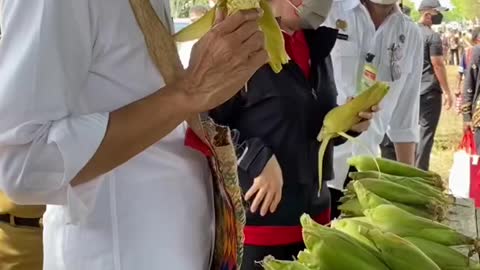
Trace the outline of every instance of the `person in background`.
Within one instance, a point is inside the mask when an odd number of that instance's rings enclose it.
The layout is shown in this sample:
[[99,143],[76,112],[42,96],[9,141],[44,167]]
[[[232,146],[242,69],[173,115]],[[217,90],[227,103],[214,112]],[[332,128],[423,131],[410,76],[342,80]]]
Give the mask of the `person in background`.
[[334,180],[328,183],[332,193],[332,218],[338,217],[338,199],[343,195],[342,191],[348,181],[347,177],[350,170],[346,160],[352,156],[363,154],[372,155],[379,155],[379,147],[386,133],[393,142],[398,161],[413,165],[415,158],[415,145],[419,137],[418,112],[422,62],[423,55],[421,34],[416,24],[399,9],[397,0],[339,0],[334,2],[333,8],[325,25],[339,29],[338,40],[332,52],[335,78],[338,90],[338,104],[345,104],[349,97],[355,96],[374,81],[381,81],[387,83],[391,89],[380,105],[381,110],[372,121],[371,127],[358,138],[359,144],[346,143],[334,149]]
[[[193,47],[197,40],[194,40],[186,42],[178,43],[177,46],[180,58],[181,61],[185,69],[189,66],[190,55]],[[196,21],[208,12],[209,8],[205,6],[200,5],[196,5],[196,6],[191,7],[189,11],[189,15],[190,23],[194,23]]]
[[[205,148],[189,142],[201,140],[187,123],[188,119],[216,107],[235,95],[253,74],[269,60],[264,47],[264,35],[257,27],[261,14],[256,10],[242,11],[217,21],[215,28],[206,33],[195,45],[189,67],[178,78],[164,77],[169,72],[160,72],[150,50],[157,44],[147,42],[148,31],[138,23],[137,18],[153,28],[155,36],[168,44],[173,41],[170,34],[173,24],[168,1],[89,0],[33,1],[0,0],[2,37],[0,51],[0,188],[16,203],[31,205],[48,205],[43,217],[44,270],[150,270],[154,269],[183,270],[234,269],[241,258],[241,243],[237,243],[237,225],[241,227],[242,205],[232,205],[233,192],[240,193],[239,187],[232,183],[227,191],[217,182],[209,167],[209,162],[235,162],[230,160],[207,158]],[[168,63],[157,65],[167,69],[180,67],[175,52],[159,48],[155,52]],[[226,201],[221,214],[215,211],[219,201]],[[228,218],[228,233],[221,227]],[[236,176],[226,176],[234,183]],[[225,191],[221,197],[217,189]]]
[[[291,61],[283,66],[283,70],[277,74],[273,72],[269,65],[265,65],[255,74],[242,91],[226,103],[212,111],[209,115],[219,123],[238,131],[239,159],[239,172],[241,185],[249,208],[245,230],[245,253],[242,269],[246,270],[263,269],[257,263],[269,254],[278,259],[290,260],[304,248],[300,223],[300,216],[304,213],[308,213],[319,223],[327,225],[330,221],[330,196],[325,180],[333,179],[333,145],[343,143],[343,139],[334,140],[329,145],[324,159],[324,181],[319,195],[318,157],[319,143],[316,138],[320,131],[324,116],[336,106],[336,89],[334,81],[330,52],[336,42],[338,30],[319,26],[328,14],[331,1],[304,0],[271,0],[270,2],[284,35],[286,49]],[[355,136],[367,128],[373,113],[369,111],[359,114],[365,120],[353,127],[350,134]],[[278,188],[277,192],[267,192],[269,186]]]
[[450,64],[453,65],[459,65],[459,59],[460,43],[460,39],[458,31],[454,31],[456,32],[450,37],[449,43],[450,57],[451,55]]
[[43,255],[41,219],[45,211],[45,206],[21,206],[14,203],[4,193],[0,191],[0,270],[39,270],[43,269]]
[[470,54],[466,61],[466,68],[464,71],[465,79],[463,89],[463,103],[462,107],[464,126],[466,130],[469,129],[474,131],[477,149],[480,149],[480,73],[479,69],[480,65],[480,37],[478,33],[480,29],[476,28],[473,33],[474,42],[475,46],[470,49]]
[[443,50],[444,61],[445,65],[448,65],[450,60],[450,51],[449,46],[450,48],[449,41],[450,43],[451,32],[448,30],[443,33],[439,32],[440,36],[441,35]]
[[438,0],[423,0],[420,4],[419,9],[421,16],[419,24],[423,36],[424,44],[424,56],[422,78],[420,104],[420,141],[417,147],[416,155],[416,166],[421,169],[428,170],[430,163],[430,157],[433,145],[435,135],[442,109],[442,95],[443,97],[443,103],[446,109],[450,109],[452,105],[452,97],[448,83],[446,69],[443,56],[443,50],[442,41],[440,35],[432,30],[432,25],[438,25],[442,23],[443,17],[442,12],[449,10],[442,6]]
[[[386,133],[384,137],[384,138],[381,144],[380,143],[381,154],[382,158],[384,158],[397,161],[395,150],[395,145],[390,139]],[[404,6],[402,2],[398,5],[400,6],[401,10],[406,16],[410,17],[411,12],[411,8],[407,6]]]
[[462,100],[463,86],[463,82],[465,71],[469,66],[470,62],[472,58],[473,47],[479,44],[480,38],[480,27],[475,27],[472,31],[470,35],[470,39],[468,42],[469,46],[465,48],[465,51],[461,58],[457,80],[457,86],[455,90],[455,96],[457,97],[456,108],[457,112],[461,114],[461,104],[459,107],[458,105],[463,103]]

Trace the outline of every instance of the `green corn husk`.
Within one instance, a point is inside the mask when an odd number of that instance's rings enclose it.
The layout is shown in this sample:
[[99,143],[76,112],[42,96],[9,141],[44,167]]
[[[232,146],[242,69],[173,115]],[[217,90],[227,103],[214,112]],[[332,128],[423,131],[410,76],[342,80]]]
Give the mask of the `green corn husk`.
[[419,169],[409,165],[394,161],[386,159],[367,156],[356,156],[351,158],[347,161],[350,166],[354,166],[357,170],[361,172],[368,171],[379,171],[383,173],[400,176],[413,177],[419,177],[424,179],[433,181],[433,182],[443,186],[444,184],[440,176],[436,173]]
[[362,227],[359,232],[371,241],[372,241],[377,248],[382,256],[383,260],[391,270],[409,270],[413,269],[430,270],[441,270],[439,266],[435,264],[435,262],[426,255],[418,248],[408,241],[392,233],[387,232],[383,232],[377,229],[366,229]]
[[268,270],[310,270],[310,269],[297,261],[291,261],[277,260],[273,257],[271,256],[267,256],[262,262],[261,264],[263,268],[263,269]]
[[298,257],[298,261],[312,269],[323,269],[327,270],[336,269],[350,269],[354,265],[356,270],[390,270],[377,256],[379,256],[378,252],[365,245],[344,233],[318,224],[311,219],[308,215],[303,215],[301,219],[304,241],[308,251],[301,252]]
[[358,217],[363,216],[363,209],[358,200],[358,198],[351,198],[343,203],[338,207],[338,211],[339,209],[343,215],[348,216]]
[[445,187],[444,183],[432,180],[428,178],[427,179],[419,177],[409,177],[392,175],[375,171],[364,171],[362,172],[353,172],[349,173],[349,177],[354,180],[369,179],[376,179],[388,181],[397,183],[415,189],[420,186],[423,191],[423,188],[427,187],[427,194],[431,194],[430,191],[432,190],[436,192],[444,195],[443,191],[445,191]]
[[466,256],[450,247],[445,246],[431,241],[420,238],[414,237],[405,237],[405,239],[415,245],[434,261],[442,270],[454,267],[464,267],[462,268],[480,267],[477,265]]
[[363,211],[365,215],[373,225],[379,227],[382,231],[394,233],[402,237],[415,237],[424,239],[448,246],[472,245],[476,247],[477,245],[477,241],[470,237],[466,236],[443,224],[424,218],[412,214],[393,205],[384,204],[374,208]]
[[375,194],[367,189],[363,186],[361,181],[355,181],[353,185],[359,201],[361,206],[364,211],[368,209],[376,208],[378,206],[386,204],[389,205],[394,205],[412,214],[422,217],[436,220],[440,218],[437,215],[426,210],[412,206],[399,203],[394,203]]

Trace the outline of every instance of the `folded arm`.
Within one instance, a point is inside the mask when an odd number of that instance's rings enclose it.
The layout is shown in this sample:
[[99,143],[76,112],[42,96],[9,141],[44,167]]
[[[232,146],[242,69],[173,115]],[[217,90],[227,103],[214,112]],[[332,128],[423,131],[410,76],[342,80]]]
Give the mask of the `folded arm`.
[[112,112],[100,112],[83,115],[72,114],[70,106],[71,98],[83,90],[88,75],[93,41],[88,18],[88,6],[81,1],[23,1],[7,0],[3,2],[1,27],[3,36],[0,45],[0,113],[6,117],[0,117],[0,187],[16,202],[26,204],[66,204],[73,186],[88,182],[122,164],[160,139],[180,124],[189,114],[185,107],[185,98],[173,91],[176,86],[167,87],[148,97]]

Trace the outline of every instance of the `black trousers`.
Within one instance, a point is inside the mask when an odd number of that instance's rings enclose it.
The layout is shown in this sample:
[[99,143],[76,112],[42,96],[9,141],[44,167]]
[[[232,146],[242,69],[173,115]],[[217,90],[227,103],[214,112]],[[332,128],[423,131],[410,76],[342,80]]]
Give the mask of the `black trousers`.
[[452,49],[450,50],[451,58],[451,64],[454,65],[459,65],[460,63],[460,54],[459,49]]
[[244,256],[241,269],[244,270],[261,270],[263,269],[259,263],[263,260],[266,256],[271,255],[279,260],[291,260],[298,255],[299,252],[305,249],[305,247],[303,243],[282,246],[267,247],[261,246],[245,246],[244,252]]
[[385,134],[384,138],[381,144],[380,145],[382,158],[393,160],[397,160],[396,155],[394,143],[392,142],[388,136],[388,135]]
[[440,117],[442,108],[442,93],[438,90],[434,91],[431,91],[422,95],[420,99],[420,115],[419,119],[420,129],[420,140],[416,150],[416,166],[421,169],[425,170],[429,170],[430,161],[430,157],[434,141],[435,134],[436,132]]

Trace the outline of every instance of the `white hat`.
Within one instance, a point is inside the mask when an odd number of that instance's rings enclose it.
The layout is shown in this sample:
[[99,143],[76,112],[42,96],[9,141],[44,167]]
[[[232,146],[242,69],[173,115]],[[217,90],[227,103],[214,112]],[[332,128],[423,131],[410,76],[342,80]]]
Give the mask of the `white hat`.
[[398,2],[398,0],[369,0],[372,2],[378,4],[385,5],[389,5],[394,4]]

